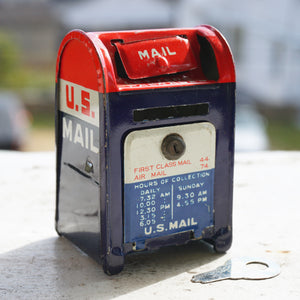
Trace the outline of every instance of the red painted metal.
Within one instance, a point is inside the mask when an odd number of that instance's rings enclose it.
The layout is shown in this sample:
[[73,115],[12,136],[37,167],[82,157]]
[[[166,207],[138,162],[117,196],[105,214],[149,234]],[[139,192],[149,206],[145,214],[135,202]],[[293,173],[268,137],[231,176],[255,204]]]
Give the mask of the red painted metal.
[[118,42],[115,43],[122,62],[127,74],[130,79],[139,79],[176,73],[191,70],[197,68],[199,65],[199,59],[197,61],[191,47],[188,39],[178,36],[164,38],[146,40],[128,43]]
[[[148,30],[109,32],[92,32],[86,33],[79,30],[75,30],[66,35],[61,44],[58,54],[56,70],[56,81],[61,78],[103,93],[134,90],[189,86],[216,83],[224,83],[235,82],[235,74],[232,56],[226,41],[216,28],[206,25],[202,25],[194,28],[178,29]],[[206,38],[210,44],[215,54],[219,76],[217,80],[209,80],[204,76],[199,55],[201,50],[197,37],[200,36]],[[142,61],[135,67],[138,61],[134,59],[131,51],[139,47],[150,50],[156,47],[160,47],[161,52],[154,67],[143,67],[148,64]],[[171,45],[188,56],[184,59],[177,57],[165,59],[164,53],[167,49],[161,50],[161,47],[167,46],[172,54]],[[120,77],[115,57],[118,49],[128,78]],[[97,78],[91,74],[97,73]],[[149,63],[156,61],[149,59]],[[63,55],[67,59],[62,59]],[[172,74],[167,76],[164,74]]]

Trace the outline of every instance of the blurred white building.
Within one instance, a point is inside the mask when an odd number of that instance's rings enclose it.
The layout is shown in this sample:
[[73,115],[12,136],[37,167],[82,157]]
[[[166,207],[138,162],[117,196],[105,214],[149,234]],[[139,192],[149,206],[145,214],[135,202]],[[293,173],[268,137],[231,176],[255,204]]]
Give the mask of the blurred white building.
[[178,5],[176,26],[193,26],[200,23],[206,23],[215,26],[225,35],[232,49],[235,59],[238,85],[254,97],[267,104],[278,105],[294,105],[300,107],[300,0],[254,0],[250,1],[230,0],[225,1],[217,0],[184,0]]
[[43,57],[50,62],[54,62],[59,43],[68,30],[77,28],[89,31],[114,30],[193,26],[206,23],[214,26],[220,30],[229,42],[233,52],[236,64],[238,87],[252,97],[266,104],[282,106],[287,105],[300,107],[300,0],[254,0],[250,1],[228,0],[93,0],[0,0],[0,29],[11,35],[22,47],[22,53],[25,61],[42,63]]
[[300,106],[300,0],[254,0],[250,1],[230,0],[225,1],[219,0],[109,0],[68,1],[53,1],[60,4],[61,21],[69,28],[79,28],[94,30],[112,30],[169,27],[173,26],[178,27],[194,26],[200,24],[209,24],[215,26],[224,34],[232,49],[236,65],[238,86],[252,97],[267,104],[280,106],[285,105]]

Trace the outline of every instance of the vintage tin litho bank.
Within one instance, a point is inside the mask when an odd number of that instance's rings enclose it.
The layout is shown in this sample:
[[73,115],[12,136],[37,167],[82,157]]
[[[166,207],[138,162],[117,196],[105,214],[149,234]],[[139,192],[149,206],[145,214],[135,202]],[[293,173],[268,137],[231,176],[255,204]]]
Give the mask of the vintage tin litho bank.
[[225,251],[230,247],[232,238],[232,208],[235,98],[235,73],[232,55],[224,38],[217,30],[209,26],[200,26],[194,28],[108,32],[85,32],[77,30],[71,32],[63,39],[58,53],[56,75],[57,202],[56,211],[56,228],[59,234],[64,236],[93,258],[102,263],[106,274],[116,274],[123,269],[125,254],[138,250],[159,248],[166,245],[180,245],[196,239],[202,239],[212,244],[216,251]]

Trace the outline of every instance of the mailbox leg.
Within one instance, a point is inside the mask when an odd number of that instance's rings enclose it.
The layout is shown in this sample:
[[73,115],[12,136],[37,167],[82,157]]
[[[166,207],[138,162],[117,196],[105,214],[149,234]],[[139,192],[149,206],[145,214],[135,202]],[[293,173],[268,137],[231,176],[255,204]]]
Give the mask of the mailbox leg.
[[230,247],[232,243],[232,231],[227,229],[225,231],[220,234],[213,236],[215,237],[204,239],[204,240],[213,246],[214,250],[218,253],[225,253]]
[[115,275],[119,273],[123,270],[124,264],[124,254],[122,253],[110,253],[106,254],[103,260],[103,269],[106,274],[111,275]]

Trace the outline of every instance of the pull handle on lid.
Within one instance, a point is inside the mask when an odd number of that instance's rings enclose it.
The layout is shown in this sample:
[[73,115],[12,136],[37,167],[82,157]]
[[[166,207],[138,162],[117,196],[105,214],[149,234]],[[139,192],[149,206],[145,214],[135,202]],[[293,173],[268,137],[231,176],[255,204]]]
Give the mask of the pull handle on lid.
[[120,41],[114,42],[127,75],[131,79],[139,79],[177,73],[194,69],[198,67],[198,63],[192,50],[190,43],[188,39],[180,36],[163,38],[139,41],[127,43],[123,43]]

